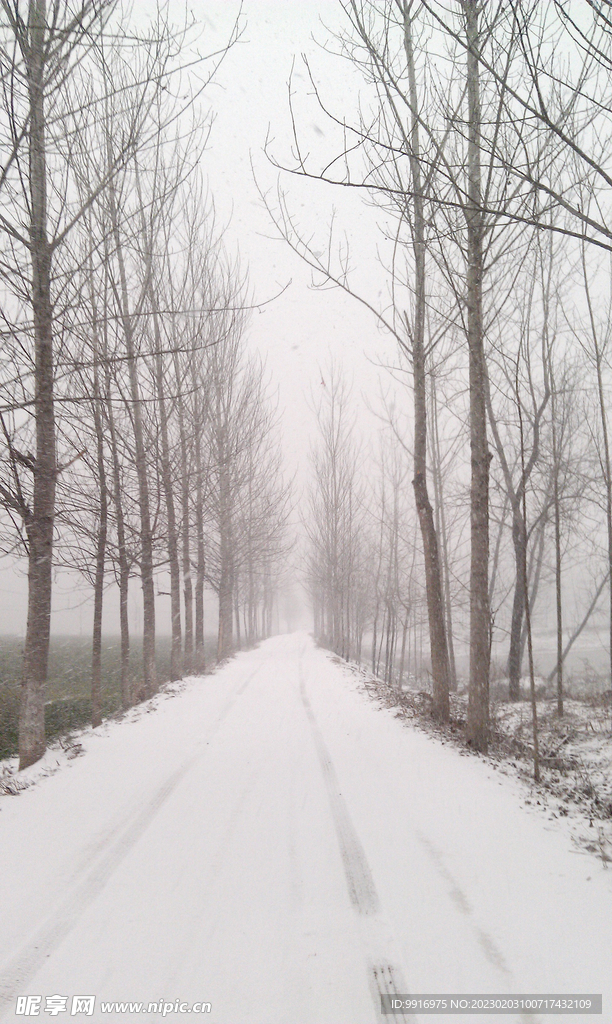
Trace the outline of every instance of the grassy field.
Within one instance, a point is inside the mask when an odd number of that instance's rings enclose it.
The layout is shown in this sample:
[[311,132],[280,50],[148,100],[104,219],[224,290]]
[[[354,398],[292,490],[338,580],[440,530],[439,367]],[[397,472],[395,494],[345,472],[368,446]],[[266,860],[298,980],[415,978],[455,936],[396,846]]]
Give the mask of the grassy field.
[[[46,730],[49,738],[89,723],[91,715],[90,687],[91,683],[91,641],[85,638],[73,637],[54,637],[51,642],[46,711]],[[23,639],[11,637],[0,637],[0,759],[10,756],[17,751],[17,729],[22,661]],[[103,715],[107,716],[120,708],[120,638],[108,637],[103,640],[102,661],[102,693]],[[170,651],[170,638],[157,638],[156,647],[158,679],[161,684],[169,679]],[[142,645],[139,637],[131,640],[131,664],[134,683],[141,678]],[[208,663],[214,663],[215,640],[209,638],[206,642],[206,655]]]

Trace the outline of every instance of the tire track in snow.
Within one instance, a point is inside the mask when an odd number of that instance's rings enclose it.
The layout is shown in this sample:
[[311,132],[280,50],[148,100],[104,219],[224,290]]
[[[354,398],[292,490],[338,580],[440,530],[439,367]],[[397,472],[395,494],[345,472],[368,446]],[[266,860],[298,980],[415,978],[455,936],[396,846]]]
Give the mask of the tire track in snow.
[[[98,834],[83,850],[80,863],[75,869],[74,874],[75,880],[84,873],[89,873],[93,861],[105,851],[114,837],[118,835],[125,826],[134,821],[140,810],[140,799],[136,798],[127,809],[123,809],[115,818],[115,823]],[[221,711],[206,739],[202,738],[196,743],[196,750],[200,750],[205,745],[209,743],[233,706],[236,700],[246,689],[256,672],[260,671],[262,666],[258,666],[239,686]],[[189,762],[189,768],[198,759],[195,754]],[[187,771],[187,762],[183,762],[183,766]],[[0,987],[2,976],[0,973]]]
[[[456,880],[444,863],[442,855],[438,849],[424,836],[420,832],[415,831],[416,838],[426,851],[433,862],[438,872],[448,885],[448,894],[460,911],[468,918],[488,962],[504,976],[505,982],[516,988],[514,976],[507,964],[502,953],[491,936],[473,920],[473,910],[466,896],[459,886]],[[520,1013],[519,1018],[526,1024],[542,1024],[539,1016],[528,1013]]]
[[[415,832],[416,837],[434,863],[438,872],[447,883],[449,887],[448,892],[451,899],[462,913],[472,919],[473,913],[471,905],[450,871],[446,868],[441,854],[428,839],[419,832]],[[479,943],[489,963],[503,973],[507,981],[514,981],[513,976],[507,965],[504,957],[489,934],[472,922]],[[529,1015],[528,1020],[534,1019]]]
[[156,791],[153,797],[135,817],[130,811],[128,827],[115,826],[96,846],[97,865],[89,869],[82,881],[76,883],[30,940],[0,972],[0,1020],[4,1020],[9,1012],[13,1015],[16,996],[25,992],[27,985],[46,960],[74,928],[83,913],[102,891],[114,872],[146,830],[152,821],[185,776],[206,752],[206,747],[215,735],[237,700],[245,691],[252,679],[265,666],[259,665],[240,685],[226,703],[207,735],[198,741],[194,751],[166,780]]
[[[311,727],[311,731],[326,787],[346,879],[349,898],[361,921],[362,938],[368,951],[367,964],[368,982],[377,1016],[381,1016],[381,995],[392,996],[409,993],[400,968],[391,962],[388,952],[394,944],[389,926],[382,916],[380,901],[364,849],[352,823],[348,809],[340,791],[337,776],[329,752],[319,728],[306,692],[301,657],[299,667],[300,696]],[[393,1021],[416,1024],[416,1019],[413,1015],[393,1014]]]
[[337,777],[328,751],[313,714],[311,706],[305,692],[304,681],[301,676],[300,681],[301,697],[310,723],[315,744],[330,802],[346,878],[349,897],[356,911],[362,915],[376,914],[380,909],[380,903],[371,872],[363,847],[355,831],[344,800],[340,792]]
[[[374,949],[378,955],[368,958],[367,968],[369,985],[375,1007],[380,1016],[381,995],[397,996],[410,993],[400,971],[391,961],[398,958],[379,955],[394,948],[394,939],[389,926],[380,913],[380,902],[365,853],[352,824],[325,741],[319,729],[306,692],[302,666],[300,658],[300,693],[312,730],[315,745],[325,780],[337,833],[351,901],[362,920],[362,935],[366,949]],[[441,854],[425,836],[417,832],[416,837],[434,863],[438,872],[448,885],[449,896],[461,912],[468,918],[486,958],[503,976],[506,985],[515,981],[502,953],[490,935],[476,924],[469,901],[444,863]],[[540,1016],[521,1012],[515,1017],[507,1017],[508,1021],[519,1020],[525,1024],[543,1024]],[[405,1021],[416,1024],[419,1015],[394,1015],[384,1020]]]

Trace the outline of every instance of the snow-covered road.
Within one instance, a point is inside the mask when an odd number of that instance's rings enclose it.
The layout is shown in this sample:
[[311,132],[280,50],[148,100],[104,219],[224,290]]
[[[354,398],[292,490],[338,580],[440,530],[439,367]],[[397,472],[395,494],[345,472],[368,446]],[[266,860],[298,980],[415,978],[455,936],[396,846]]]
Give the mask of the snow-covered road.
[[[206,1020],[223,1024],[366,1024],[379,1020],[379,990],[418,993],[604,993],[603,1016],[571,1016],[573,1022],[612,1021],[612,875],[595,858],[573,851],[566,835],[519,801],[520,783],[498,776],[488,764],[405,726],[365,697],[357,679],[300,633],[274,638],[233,660],[213,676],[191,681],[174,696],[160,694],[150,715],[139,709],[133,722],[109,723],[85,735],[86,756],[70,761],[49,778],[0,804],[0,1011],[3,1020],[54,1019],[45,1007],[60,1006],[56,1021],[70,1020],[73,996],[97,996],[92,1020],[162,1020],[162,1012],[103,1012],[102,1002],[210,1002],[210,1013],[167,1011],[165,1020]],[[383,1020],[560,1020],[559,1016],[416,1016]],[[15,1017],[17,996],[41,996],[27,1007],[40,1013]]]

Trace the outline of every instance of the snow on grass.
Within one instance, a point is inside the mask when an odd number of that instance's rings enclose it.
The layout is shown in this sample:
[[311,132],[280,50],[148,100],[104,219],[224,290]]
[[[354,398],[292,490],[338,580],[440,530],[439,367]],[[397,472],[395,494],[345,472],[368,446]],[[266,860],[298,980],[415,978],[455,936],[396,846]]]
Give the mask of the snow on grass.
[[[537,785],[533,779],[533,739],[531,705],[526,699],[517,702],[491,701],[491,742],[486,761],[503,774],[520,778],[525,784],[522,798],[527,806],[537,808],[550,820],[565,820],[573,843],[600,858],[604,865],[612,862],[612,708],[606,697],[585,696],[581,699],[565,698],[563,717],[558,717],[556,697],[536,703],[541,780]],[[467,715],[467,695],[451,694],[451,721],[448,726],[440,727],[431,718],[431,695],[423,691],[405,690],[401,692],[373,676],[366,670],[353,665],[349,669],[357,674],[365,691],[387,707],[395,708],[398,716],[446,742],[453,742],[467,754],[462,731]]]
[[55,774],[75,758],[84,755],[89,737],[106,735],[113,724],[134,722],[139,720],[142,716],[156,711],[164,699],[173,697],[185,690],[189,680],[165,683],[153,697],[132,707],[125,712],[118,712],[110,718],[104,720],[99,727],[88,726],[75,730],[54,740],[49,744],[43,757],[26,769],[19,771],[19,759],[16,755],[0,761],[0,796],[7,795],[15,796],[46,778]]

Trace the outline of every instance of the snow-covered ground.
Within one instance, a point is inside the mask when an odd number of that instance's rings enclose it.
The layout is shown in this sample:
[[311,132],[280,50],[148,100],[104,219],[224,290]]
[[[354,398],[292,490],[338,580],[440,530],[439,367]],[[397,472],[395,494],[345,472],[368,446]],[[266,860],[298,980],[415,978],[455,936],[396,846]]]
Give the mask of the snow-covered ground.
[[[19,995],[41,996],[38,1019],[53,1019],[45,1007],[62,1007],[54,1019],[70,1020],[73,996],[97,996],[92,1020],[161,1020],[164,1012],[103,1011],[102,1002],[167,1002],[165,1020],[185,1018],[174,1004],[211,1003],[211,1010],[186,1017],[228,1024],[365,1024],[378,1019],[379,990],[415,993],[603,993],[603,1016],[572,1015],[572,1021],[612,1020],[612,872],[597,856],[574,849],[566,830],[523,802],[524,784],[402,722],[369,700],[358,677],[339,665],[302,633],[274,638],[239,656],[214,675],[175,686],[124,718],[78,736],[82,748],[55,749],[24,775],[37,784],[0,798],[0,1015],[13,1021]],[[557,1020],[557,1016],[484,1016],[486,1020]],[[19,776],[5,776],[5,789],[18,789]],[[423,1014],[423,1021],[448,1021],[448,1016]]]
[[[559,717],[556,698],[538,699],[537,704],[537,724],[539,755],[539,782],[534,782],[533,733],[531,704],[528,698],[515,702],[493,699],[491,705],[491,741],[487,759],[493,768],[527,782],[522,794],[526,805],[533,803],[552,821],[564,819],[573,843],[583,850],[596,853],[605,862],[612,865],[612,708],[607,694],[584,694],[579,699],[565,697],[563,717]],[[437,726],[431,715],[432,698],[428,692],[405,686],[402,691],[371,674],[366,668],[351,664],[350,670],[356,674],[368,695],[394,711],[396,715],[444,741],[454,743],[466,754],[464,724],[467,716],[468,690],[450,695],[450,724]],[[529,682],[528,678],[522,687],[523,694],[528,694]]]

